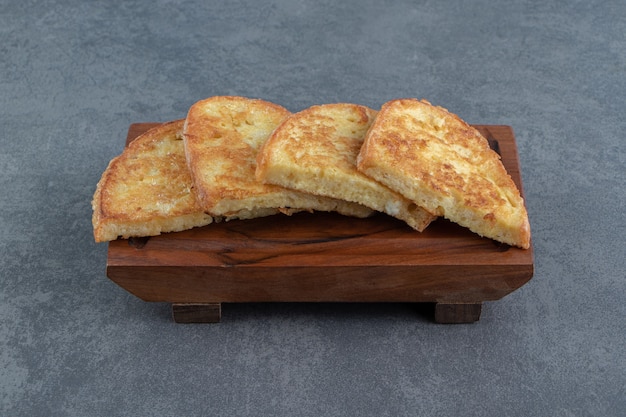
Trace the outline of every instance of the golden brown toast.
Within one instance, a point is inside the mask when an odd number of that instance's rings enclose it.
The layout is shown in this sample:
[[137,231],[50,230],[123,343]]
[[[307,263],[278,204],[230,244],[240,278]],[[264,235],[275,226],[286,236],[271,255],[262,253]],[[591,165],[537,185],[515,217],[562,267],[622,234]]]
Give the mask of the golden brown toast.
[[384,104],[366,136],[363,146],[357,159],[357,165],[359,170],[388,186],[434,214],[443,216],[483,236],[508,244],[526,248],[530,248],[530,229],[527,212],[519,191],[504,167],[498,154],[491,150],[486,139],[475,129],[447,110],[416,99],[397,99]]
[[298,211],[337,211],[343,214],[364,217],[371,214],[371,210],[354,203],[323,197],[262,183],[255,178],[256,159],[259,149],[278,125],[286,119],[291,113],[281,106],[262,100],[231,96],[216,96],[197,102],[189,109],[184,128],[184,139],[187,161],[202,208],[215,216],[244,219],[265,216],[279,212],[288,214]]
[[413,202],[360,172],[356,169],[356,159],[367,131],[376,116],[376,111],[364,106],[346,103],[337,103],[314,106],[291,116],[274,131],[257,156],[257,166],[256,175],[258,180],[264,182],[323,196],[341,199],[357,203],[401,219],[415,229],[421,231],[436,217],[420,208]]
[[93,214],[92,219],[95,241],[102,242],[123,238],[158,235],[164,232],[180,231],[212,223],[213,218],[202,210],[196,199],[186,162],[182,138],[183,119],[162,124],[148,131],[131,142],[122,153],[111,161],[98,182],[92,201]]

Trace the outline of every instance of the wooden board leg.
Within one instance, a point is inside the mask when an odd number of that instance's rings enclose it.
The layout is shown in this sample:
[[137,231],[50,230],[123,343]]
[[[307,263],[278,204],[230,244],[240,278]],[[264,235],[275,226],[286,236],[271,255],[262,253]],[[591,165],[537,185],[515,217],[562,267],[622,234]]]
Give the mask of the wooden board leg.
[[472,323],[479,320],[482,308],[482,303],[436,303],[435,308],[435,322],[443,324],[451,324]]
[[172,310],[174,321],[177,323],[219,323],[221,319],[221,303],[191,303],[187,304],[172,304]]

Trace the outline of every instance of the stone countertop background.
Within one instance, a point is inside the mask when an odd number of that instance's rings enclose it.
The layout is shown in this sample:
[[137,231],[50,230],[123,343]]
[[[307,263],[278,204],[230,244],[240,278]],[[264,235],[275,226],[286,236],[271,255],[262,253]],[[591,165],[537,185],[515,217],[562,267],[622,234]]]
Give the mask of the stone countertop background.
[[[103,1],[0,2],[0,289],[0,416],[92,416],[325,415],[619,416],[626,410],[626,221],[625,140],[626,122],[626,3],[619,1],[448,1],[233,1],[227,2]],[[215,325],[176,325],[171,319],[169,305],[142,302],[105,278],[106,245],[93,243],[90,203],[94,188],[109,160],[121,152],[129,123],[180,119],[197,99],[224,94],[263,98],[297,111],[314,104],[343,101],[377,107],[393,97],[419,97],[448,108],[472,124],[511,124],[516,134],[535,250],[535,275],[527,285],[499,301],[485,303],[480,321],[470,325],[436,325],[415,306],[404,304],[225,304],[222,323]]]

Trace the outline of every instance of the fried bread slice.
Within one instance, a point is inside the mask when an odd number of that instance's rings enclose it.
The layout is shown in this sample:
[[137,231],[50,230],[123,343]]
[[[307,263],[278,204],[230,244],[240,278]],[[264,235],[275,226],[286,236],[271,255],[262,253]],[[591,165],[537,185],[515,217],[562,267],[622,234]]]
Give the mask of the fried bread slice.
[[183,119],[162,124],[144,133],[129,144],[120,155],[112,159],[102,175],[92,199],[94,238],[98,243],[122,238],[152,236],[167,232],[179,231],[213,223],[213,217],[205,213],[197,202],[186,162],[182,138]]
[[363,146],[357,159],[357,166],[359,170],[393,189],[434,214],[442,216],[467,228],[478,234],[507,244],[526,248],[530,248],[530,229],[527,212],[519,191],[503,165],[498,154],[491,150],[486,139],[475,129],[453,114],[424,100],[410,99],[397,99],[384,104],[366,136]]
[[347,103],[335,103],[314,106],[292,115],[275,130],[261,149],[257,157],[256,175],[258,180],[264,182],[323,196],[342,199],[360,204],[403,220],[413,228],[422,231],[435,217],[406,198],[357,170],[356,159],[367,131],[376,116],[376,111],[365,106]]
[[361,205],[341,200],[318,196],[274,185],[261,183],[255,179],[256,159],[259,149],[277,126],[292,114],[280,105],[262,100],[233,96],[216,96],[197,102],[189,109],[184,128],[184,142],[187,161],[202,208],[215,216],[224,216],[228,219],[236,218],[243,219],[266,216],[279,212],[289,214],[299,211],[336,211],[342,214],[360,217],[370,216],[372,211]]

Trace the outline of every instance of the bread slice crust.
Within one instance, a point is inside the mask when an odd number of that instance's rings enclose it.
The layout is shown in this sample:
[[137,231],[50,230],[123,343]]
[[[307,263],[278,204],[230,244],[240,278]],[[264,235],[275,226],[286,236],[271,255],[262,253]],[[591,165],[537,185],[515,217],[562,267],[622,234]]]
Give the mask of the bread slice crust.
[[347,103],[333,103],[314,106],[292,115],[283,122],[272,134],[261,149],[257,157],[256,177],[260,181],[322,196],[341,199],[361,204],[379,212],[383,212],[403,220],[416,230],[422,231],[435,217],[396,192],[358,171],[356,167],[356,159],[363,142],[365,135],[376,116],[377,111],[362,105]]
[[213,217],[205,213],[197,201],[192,185],[191,177],[187,168],[182,138],[182,130],[185,120],[176,120],[154,127],[131,142],[120,155],[112,159],[103,173],[98,183],[92,200],[94,237],[97,242],[105,242],[121,238],[153,236],[166,232],[180,231],[213,223]]
[[384,104],[367,134],[357,160],[357,166],[360,171],[393,189],[434,214],[442,216],[467,228],[478,234],[507,244],[526,248],[530,248],[530,228],[526,209],[519,191],[503,165],[498,154],[490,149],[488,142],[479,132],[454,114],[425,100],[409,99],[397,99]]
[[264,216],[280,212],[287,214],[299,211],[337,211],[343,214],[364,217],[371,215],[371,210],[359,205],[337,199],[332,199],[301,192],[270,184],[265,184],[255,179],[256,160],[259,150],[277,126],[292,114],[281,106],[264,100],[233,96],[215,96],[197,102],[189,108],[184,128],[184,142],[187,161],[202,208],[215,216],[244,219]]

